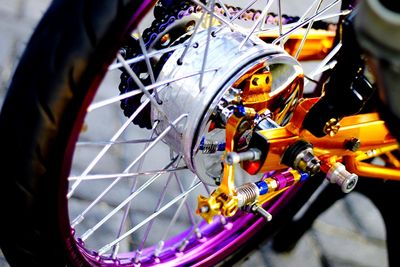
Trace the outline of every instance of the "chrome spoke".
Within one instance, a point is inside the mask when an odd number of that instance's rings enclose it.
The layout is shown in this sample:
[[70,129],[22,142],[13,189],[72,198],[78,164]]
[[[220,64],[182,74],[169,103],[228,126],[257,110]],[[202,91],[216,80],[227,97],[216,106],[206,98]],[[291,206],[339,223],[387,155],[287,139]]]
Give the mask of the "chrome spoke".
[[[228,9],[227,9],[225,4],[220,0],[216,0],[216,3],[219,3],[224,11],[228,18],[231,19],[232,17],[232,15]],[[256,1],[258,0],[254,0]]]
[[[95,110],[111,104],[125,99],[137,95],[141,94],[143,92],[140,90],[132,90],[132,91],[125,93],[122,94],[118,96],[106,99],[107,100],[100,101],[96,103],[92,104],[88,107],[88,112],[91,112]],[[147,90],[149,90],[148,87]]]
[[[186,210],[188,215],[189,220],[191,221],[192,225],[195,225],[195,220],[193,216],[192,211],[187,201],[184,201]],[[174,176],[176,181],[177,181],[180,192],[182,193],[184,192],[184,188],[182,184],[182,183],[178,177],[176,173],[173,173]],[[194,183],[195,179],[193,182]]]
[[[71,226],[74,227],[79,224],[85,219],[85,215],[98,203],[122,178],[123,177],[117,177],[108,187],[99,194],[95,200],[91,202],[89,206],[82,212],[71,222]],[[149,181],[151,180],[153,181],[165,173],[163,172],[159,172],[150,178]],[[165,168],[165,170],[169,170],[167,169],[174,163],[173,159]]]
[[[108,105],[128,98],[142,93],[142,90],[137,89],[120,95],[115,97],[110,98],[102,101],[100,101],[89,106],[88,111],[89,112],[90,112],[94,110]],[[160,81],[150,85],[146,86],[145,89],[146,90],[150,92],[152,90],[157,89],[157,92],[161,92],[168,84],[175,82],[192,77],[196,76],[201,74],[201,71],[197,71],[192,73],[175,78],[161,81]],[[216,68],[209,68],[211,69],[206,69],[205,68],[204,73],[213,72],[219,70]]]
[[70,181],[74,181],[80,179],[84,181],[100,180],[121,178],[133,178],[137,176],[142,176],[160,174],[164,174],[172,172],[176,172],[184,170],[188,170],[188,168],[186,167],[176,167],[178,168],[174,168],[165,170],[154,170],[142,172],[128,173],[103,174],[93,175],[88,175],[83,177],[79,176],[71,176],[67,179]]
[[[301,23],[305,21],[307,18],[307,16],[311,11],[317,4],[319,0],[314,0],[314,1],[303,14],[295,25],[297,25],[297,23]],[[282,43],[286,43],[286,41],[291,37],[289,36],[287,37],[280,42]],[[313,20],[315,21],[319,20],[317,19]]]
[[[228,18],[230,19],[230,23],[232,23],[245,13],[250,7],[254,5],[258,0],[251,0],[253,1],[249,1],[249,3],[240,11],[236,13],[233,17],[229,14]],[[223,25],[223,26],[216,30],[216,33],[220,32],[221,30],[225,28],[226,25]],[[223,7],[225,7],[224,3],[223,5],[222,3]]]
[[[151,58],[165,54],[185,47],[185,44],[179,44],[177,45],[158,50],[153,50],[155,51],[148,52],[147,56],[150,58]],[[145,60],[145,56],[141,55],[130,59],[125,59],[126,63],[130,65],[133,64],[141,62],[144,60]],[[113,63],[109,68],[110,72],[112,70],[118,69],[124,66],[124,64],[122,63]]]
[[191,230],[187,236],[185,237],[177,248],[177,249],[179,252],[183,252],[189,243],[189,239],[194,235],[199,239],[201,238],[201,234],[198,231],[198,225],[196,224]]
[[[161,192],[160,196],[158,200],[155,208],[153,212],[154,213],[158,212],[160,209],[163,201],[167,192],[167,189],[172,179],[174,174],[172,172],[168,177],[166,182]],[[141,242],[137,250],[137,253],[141,254],[141,252],[144,247],[154,223],[154,220],[151,220],[147,226]],[[179,164],[179,162],[176,163]]]
[[244,45],[250,38],[254,33],[256,29],[260,24],[262,20],[265,20],[266,14],[267,16],[269,10],[271,6],[274,1],[275,0],[269,0],[266,6],[262,11],[261,15],[259,17],[255,22],[253,26],[251,28],[249,32],[246,36],[242,42],[239,47],[242,48]]
[[122,62],[123,66],[130,76],[138,86],[139,88],[142,92],[150,101],[153,107],[169,121],[167,116],[164,111],[161,107],[160,105],[153,96],[154,95],[150,94],[134,71],[132,70],[123,57],[119,54],[117,54],[117,56],[118,60]]
[[151,138],[153,139],[140,139],[121,141],[81,141],[77,142],[76,146],[78,147],[81,146],[98,146],[113,145],[117,145],[134,144],[147,143],[151,142],[155,140],[155,138]]
[[198,22],[195,26],[192,36],[190,37],[188,42],[183,51],[182,54],[179,59],[179,64],[182,64],[185,56],[186,56],[187,52],[192,45],[193,40],[197,33],[199,29],[201,24],[203,23],[205,16],[208,13],[204,12],[203,12]]
[[177,202],[182,199],[196,189],[201,183],[202,182],[197,182],[197,183],[186,191],[186,192],[179,195],[169,202],[164,206],[158,212],[154,213],[150,216],[132,228],[120,237],[117,239],[109,243],[103,247],[98,251],[99,255],[102,255],[108,251],[117,243],[124,239],[149,222],[169,208]]
[[[278,18],[279,22],[278,20],[279,31],[279,35],[280,37],[283,33],[282,28],[282,13],[281,0],[278,0]],[[283,45],[281,42],[281,47],[283,47]]]
[[[150,59],[141,34],[139,30],[138,31],[137,33],[139,37],[139,42],[142,53],[145,59],[145,61],[150,78],[152,84],[155,84],[156,81],[152,66],[151,67]],[[157,90],[154,90],[154,97],[157,103],[158,104],[160,105],[162,103],[159,98],[158,95]],[[145,88],[143,89],[146,91],[147,91]]]
[[231,24],[235,20],[242,16],[250,7],[254,5],[258,0],[252,0],[254,1],[249,1],[249,2],[241,11],[237,12],[237,14],[230,19]]
[[[71,189],[67,195],[67,198],[70,198],[73,194],[81,182],[83,178],[84,177],[91,171],[112,146],[113,145],[109,144],[104,147],[91,162],[88,166],[82,173],[81,175],[82,179],[79,179],[75,180],[75,181],[71,187]],[[149,102],[148,98],[142,104],[130,117],[123,125],[114,135],[110,140],[112,142],[116,141],[137,116],[144,108]]]
[[[315,20],[311,20],[307,27],[306,31],[304,35],[298,48],[294,57],[295,57],[297,60],[302,50],[308,35],[313,25]],[[318,13],[322,4],[324,0],[320,0],[314,13],[314,15]]]
[[[131,206],[131,202],[130,202],[126,205],[125,210],[118,231],[116,238],[120,237],[122,233],[124,226],[125,228],[126,221],[128,217]],[[113,248],[112,254],[112,258],[115,258],[119,250],[120,243],[117,243]],[[130,190],[130,194],[132,194],[136,189],[138,181],[137,177],[133,182]],[[139,162],[137,168],[138,171],[142,169],[145,158],[144,156]],[[153,138],[155,134],[158,123],[159,122],[156,122],[151,133],[150,138]],[[144,149],[146,149],[147,148],[149,144],[145,144]]]
[[293,33],[298,29],[308,24],[312,21],[315,21],[317,17],[323,14],[328,11],[341,1],[342,0],[336,0],[319,12],[319,13],[312,16],[307,19],[303,22],[298,24],[287,32],[275,39],[272,43],[273,44],[277,44],[285,38]]
[[[126,205],[136,197],[144,190],[160,177],[161,177],[161,174],[157,174],[152,177],[148,180],[139,188],[134,192],[131,194],[121,203],[109,213],[100,221],[94,226],[86,231],[80,238],[84,241],[88,238],[99,228],[106,222],[114,215]],[[166,167],[167,168],[173,165],[174,161],[169,163]]]
[[193,3],[199,6],[208,13],[210,14],[212,13],[215,18],[216,18],[227,26],[232,30],[242,32],[242,30],[237,27],[237,26],[233,24],[228,20],[218,14],[214,13],[213,9],[212,11],[206,6],[201,2],[197,0],[191,0]]
[[206,46],[205,47],[203,59],[201,68],[201,72],[199,82],[199,88],[201,92],[203,89],[203,85],[204,71],[206,67],[208,57],[209,45],[211,37],[212,32],[212,27],[214,16],[214,12],[215,1],[213,0],[211,0],[210,5],[210,10],[213,11],[209,13],[209,23],[207,31],[208,31],[207,36]]
[[[143,157],[168,133],[172,128],[184,118],[188,117],[186,116],[188,115],[184,114],[179,117],[170,125],[157,137],[155,141],[150,144],[130,165],[126,168],[124,172],[128,172],[134,165],[140,161],[142,157]],[[89,211],[108,193],[122,178],[123,177],[118,177],[86,208],[83,212],[74,219],[72,223],[72,227],[73,227],[81,222],[84,218],[85,214]],[[159,172],[159,174],[154,175],[158,177],[162,175]],[[76,181],[82,181],[82,179],[80,179]],[[173,161],[169,164],[173,164],[174,161]]]
[[[312,79],[316,76],[329,69],[332,69],[336,63],[337,62],[330,62],[335,55],[339,52],[342,46],[342,43],[338,43],[325,58],[324,60],[320,62],[313,72],[308,75],[308,77]],[[309,81],[310,80],[305,80],[304,85],[307,85]]]
[[[187,199],[189,195],[186,195],[182,200],[179,205],[174,214],[168,225],[168,226],[164,232],[164,233],[160,240],[154,253],[154,257],[158,257],[164,246],[164,241],[168,236],[172,228],[175,224],[180,214],[183,207],[187,201]],[[193,187],[198,180],[197,176],[196,178],[195,176],[190,187]],[[180,192],[184,194],[184,190]],[[193,224],[193,227],[195,227],[195,224]]]
[[[338,13],[328,14],[323,16],[319,16],[313,19],[314,22],[319,21],[321,21],[329,19],[336,18],[340,16],[344,16],[349,14],[353,11],[349,10],[344,10]],[[262,30],[255,31],[255,35],[262,33],[276,32],[278,30],[278,26],[275,26],[270,28]],[[283,30],[290,30],[299,25],[297,21],[296,23],[292,23],[286,24],[282,26]],[[286,41],[290,39],[290,35],[288,35],[279,42],[281,43],[285,43]],[[307,25],[307,22],[303,22],[303,23],[299,28],[303,27],[303,26]]]
[[[161,174],[157,174],[147,181],[144,185],[133,194],[131,194],[128,198],[97,224],[93,228],[89,229],[86,233],[81,236],[82,240],[86,239],[96,230],[102,225],[118,211],[148,186],[156,179],[161,176]],[[184,114],[179,117],[160,134],[153,143],[150,144],[131,164],[126,170],[130,169],[138,162],[166,135],[174,127],[171,125],[175,125],[188,115]],[[83,219],[85,214],[96,204],[100,201],[107,192],[119,182],[121,178],[119,177],[105,190],[100,194],[82,214],[78,216],[76,221],[79,222]],[[173,161],[168,165],[170,166],[175,162]]]

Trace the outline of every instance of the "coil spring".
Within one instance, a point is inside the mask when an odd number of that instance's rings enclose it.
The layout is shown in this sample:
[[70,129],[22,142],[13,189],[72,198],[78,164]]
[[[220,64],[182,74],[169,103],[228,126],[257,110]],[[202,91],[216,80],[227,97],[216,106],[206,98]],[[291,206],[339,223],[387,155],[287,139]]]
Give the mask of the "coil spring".
[[209,141],[205,141],[203,145],[202,146],[202,153],[204,154],[208,154],[215,153],[218,149],[218,141],[213,141],[215,142]]
[[247,183],[237,188],[238,206],[241,207],[250,204],[254,202],[258,199],[259,195],[259,190],[257,186],[253,183]]

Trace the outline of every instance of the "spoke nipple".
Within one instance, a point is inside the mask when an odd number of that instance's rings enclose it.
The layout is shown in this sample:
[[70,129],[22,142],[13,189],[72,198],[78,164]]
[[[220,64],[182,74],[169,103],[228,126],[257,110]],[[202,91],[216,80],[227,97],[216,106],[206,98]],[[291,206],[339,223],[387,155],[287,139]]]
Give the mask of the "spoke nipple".
[[203,236],[199,228],[197,228],[194,230],[196,238],[199,239],[203,238]]
[[76,219],[75,218],[71,224],[71,227],[74,227],[81,223],[84,219],[84,216],[83,215],[79,215]]
[[186,238],[179,246],[177,250],[179,251],[177,252],[183,252],[189,242]]
[[140,258],[142,254],[142,251],[138,249],[137,251],[136,249],[136,252],[134,260],[135,264],[138,264],[140,262]]
[[161,252],[164,247],[164,241],[162,240],[160,241],[159,241],[156,248],[154,252],[154,257],[158,258]]

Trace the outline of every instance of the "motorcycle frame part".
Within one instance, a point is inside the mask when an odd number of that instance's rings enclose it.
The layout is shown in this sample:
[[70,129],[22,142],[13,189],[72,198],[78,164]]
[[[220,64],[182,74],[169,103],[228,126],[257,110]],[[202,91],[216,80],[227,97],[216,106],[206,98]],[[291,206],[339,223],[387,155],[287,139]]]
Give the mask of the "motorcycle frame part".
[[[308,33],[307,38],[304,43],[301,51],[297,58],[300,61],[310,61],[321,60],[326,57],[333,47],[334,41],[336,35],[335,31],[331,30],[311,29]],[[305,33],[306,29],[300,28],[292,34],[283,46],[286,52],[288,52],[291,56],[295,56],[297,51],[300,46]],[[257,36],[261,39],[268,43],[269,43],[276,39],[279,35],[278,33],[271,31],[272,32],[261,33]]]
[[[381,120],[378,113],[371,113],[349,116],[342,119],[340,128],[335,136],[327,136],[320,138],[316,137],[305,129],[296,127],[301,124],[301,113],[303,113],[303,118],[309,106],[312,106],[316,99],[308,99],[301,102],[297,108],[294,116],[291,121],[287,126],[280,128],[257,131],[255,134],[256,140],[250,145],[269,149],[267,152],[263,151],[266,155],[259,172],[265,172],[285,168],[281,161],[281,156],[286,149],[292,144],[298,140],[306,140],[314,146],[313,150],[315,154],[322,162],[322,166],[333,161],[342,161],[350,171],[360,176],[396,180],[400,180],[400,171],[395,168],[388,168],[364,162],[363,161],[394,151],[399,147],[396,140],[390,133],[385,125],[385,121]],[[358,150],[354,151],[349,150],[347,145],[354,137],[360,142]],[[384,169],[389,171],[386,174]]]
[[[343,118],[342,125],[335,136],[326,136],[322,138],[317,138],[305,129],[299,129],[294,126],[302,124],[298,122],[299,115],[305,106],[312,106],[314,99],[302,101],[295,111],[296,116],[293,117],[291,122],[286,126],[279,128],[255,131],[253,140],[250,144],[250,147],[258,148],[262,147],[268,149],[261,152],[265,155],[260,163],[260,168],[257,173],[264,173],[273,170],[283,170],[289,167],[282,163],[282,155],[289,146],[294,144],[297,140],[307,140],[314,146],[313,150],[315,154],[321,161],[321,170],[328,175],[332,170],[332,166],[342,163],[346,166],[347,171],[361,177],[373,177],[383,179],[400,180],[400,169],[384,167],[377,165],[363,162],[363,161],[382,155],[389,153],[398,149],[398,145],[396,141],[390,134],[384,123],[379,117],[378,113],[369,113],[350,116]],[[209,198],[201,197],[199,204],[199,211],[206,205],[214,208],[214,212],[200,214],[210,223],[215,215],[233,216],[238,208],[238,202],[234,179],[233,165],[224,164],[224,174],[221,186],[214,191]],[[270,195],[259,197],[256,201],[262,204],[270,200],[281,192],[287,188],[285,188]],[[348,148],[347,143],[355,138],[360,141],[359,147],[357,151],[353,151]],[[237,117],[233,116],[230,119],[232,125],[239,124]],[[234,133],[236,128],[234,125],[227,132]],[[235,140],[231,136],[227,135],[227,140]],[[231,150],[230,144],[227,149]],[[346,188],[345,192],[350,192]]]
[[340,122],[343,117],[353,115],[360,112],[374,93],[375,89],[365,77],[366,65],[361,49],[357,41],[353,26],[354,15],[353,13],[344,19],[338,32],[338,42],[342,44],[340,51],[335,58],[337,62],[336,66],[332,69],[329,80],[323,86],[323,91],[320,98],[310,110],[303,121],[303,127],[310,131],[314,135],[318,137],[322,137],[326,135],[334,135],[340,126]]

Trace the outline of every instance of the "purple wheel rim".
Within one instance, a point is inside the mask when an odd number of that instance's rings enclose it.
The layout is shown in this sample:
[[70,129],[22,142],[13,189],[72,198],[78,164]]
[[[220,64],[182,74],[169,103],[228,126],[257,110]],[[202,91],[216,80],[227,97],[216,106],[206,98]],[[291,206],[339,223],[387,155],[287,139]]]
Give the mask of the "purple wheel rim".
[[[234,217],[227,219],[227,223],[224,226],[219,220],[215,220],[210,224],[203,222],[199,225],[203,238],[199,239],[192,235],[189,239],[184,251],[180,252],[176,249],[181,243],[190,233],[191,229],[186,230],[180,234],[166,241],[163,249],[157,258],[154,255],[155,245],[144,249],[140,258],[140,263],[135,263],[134,259],[136,252],[121,253],[115,260],[108,257],[99,256],[97,252],[87,250],[81,242],[76,242],[77,248],[91,266],[209,266],[221,261],[235,251],[253,236],[259,232],[262,227],[266,224],[265,220],[252,214],[248,214],[243,212],[238,212]],[[284,203],[296,189],[295,187],[289,189],[275,199],[268,209],[271,214],[276,214]],[[132,17],[132,25],[139,20],[154,1],[152,0],[144,0],[142,5]]]
[[[238,212],[234,217],[228,219],[224,226],[217,218],[210,225],[203,221],[199,226],[203,235],[201,239],[196,238],[192,233],[184,250],[180,252],[176,249],[190,233],[192,229],[188,229],[181,233],[166,241],[163,249],[157,258],[154,255],[156,245],[144,249],[140,258],[140,263],[135,263],[134,259],[136,252],[121,253],[116,260],[100,256],[95,252],[89,252],[83,246],[78,244],[78,247],[82,254],[95,266],[169,266],[209,266],[223,260],[245,243],[249,239],[257,233],[266,223],[265,219],[254,215],[242,212]],[[276,214],[284,206],[286,202],[298,187],[296,186],[287,190],[272,203],[268,210],[272,214]]]

